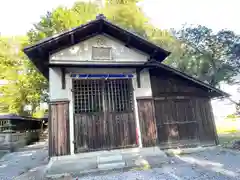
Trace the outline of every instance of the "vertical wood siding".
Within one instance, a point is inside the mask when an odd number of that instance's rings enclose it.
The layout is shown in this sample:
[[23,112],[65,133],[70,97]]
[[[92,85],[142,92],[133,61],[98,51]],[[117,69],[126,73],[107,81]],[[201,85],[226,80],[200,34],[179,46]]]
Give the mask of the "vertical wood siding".
[[156,118],[158,138],[158,142],[163,146],[187,146],[203,144],[215,144],[217,139],[214,125],[213,120],[209,99],[203,98],[190,98],[184,97],[187,99],[168,99],[160,100],[155,97]]
[[49,108],[49,157],[56,156],[66,155],[70,154],[70,149],[69,130],[69,102],[67,101],[55,101],[50,103]]
[[104,118],[104,113],[96,113],[92,114],[88,113],[84,114],[75,114],[75,153],[90,151],[102,150],[122,148],[132,147],[136,147],[136,130],[134,114],[132,113],[111,113],[107,115],[107,118]]
[[184,80],[177,76],[166,72],[167,73],[161,72],[160,70],[158,71],[150,71],[151,82],[152,88],[153,97],[170,96],[181,96],[179,95],[186,96],[204,97],[208,97],[209,93],[204,89],[201,87],[197,87],[196,85],[189,81]]
[[189,140],[193,142],[198,140],[198,128],[196,120],[194,116],[193,109],[192,105],[190,100],[182,99],[184,100],[172,99],[168,99],[164,100],[155,100],[155,106],[157,110],[156,113],[156,117],[158,133],[158,142],[164,144],[164,143],[173,144],[180,144]]
[[[153,108],[155,118],[157,143],[163,147],[170,148],[168,147],[191,146],[195,146],[200,144],[205,145],[215,144],[218,142],[216,132],[210,99],[211,93],[202,87],[196,85],[189,81],[184,80],[177,76],[163,70],[150,70],[151,83],[153,95],[152,100],[153,104]],[[141,124],[141,129],[145,128],[145,123],[154,118],[146,118],[149,111],[143,103],[138,101],[140,121],[147,121]],[[144,147],[148,144],[143,139]]]
[[218,144],[218,138],[216,133],[216,129],[213,116],[212,107],[209,99],[199,98],[197,99],[193,99],[192,101],[195,108],[194,108],[196,115],[197,121],[199,125],[199,132],[200,142],[203,144]]
[[151,146],[155,146],[157,143],[157,132],[155,115],[154,108],[154,101],[151,99],[138,99],[137,102],[138,106],[139,120],[141,130],[142,142],[143,146],[146,147]]

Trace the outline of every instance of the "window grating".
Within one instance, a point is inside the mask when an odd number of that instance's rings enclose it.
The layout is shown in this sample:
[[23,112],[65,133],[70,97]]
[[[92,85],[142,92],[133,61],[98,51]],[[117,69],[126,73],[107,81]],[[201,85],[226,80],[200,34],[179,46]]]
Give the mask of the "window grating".
[[88,112],[101,112],[103,111],[102,100],[102,84],[101,80],[73,80],[74,93],[75,113]]
[[92,59],[95,60],[110,60],[111,58],[111,49],[113,48],[109,47],[92,47]]
[[133,111],[132,89],[131,80],[129,79],[121,79],[99,80],[93,80],[85,79],[87,80],[81,79],[83,80],[73,80],[74,96],[74,109],[77,114],[81,113],[100,112],[108,111],[109,112],[122,112]]
[[115,80],[111,80],[105,81],[105,88],[106,96],[105,98],[107,102],[107,110],[110,112],[121,112],[126,111],[133,110],[132,103],[133,105],[132,98],[131,81],[132,80],[126,79],[113,79]]

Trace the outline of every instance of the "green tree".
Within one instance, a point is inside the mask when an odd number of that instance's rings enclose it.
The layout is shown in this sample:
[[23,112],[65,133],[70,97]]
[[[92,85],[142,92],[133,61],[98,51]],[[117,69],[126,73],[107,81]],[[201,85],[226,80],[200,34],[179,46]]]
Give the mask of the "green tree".
[[[71,8],[59,7],[48,13],[44,16],[42,16],[40,21],[34,25],[34,27],[28,32],[28,36],[30,40],[30,43],[35,43],[40,40],[81,25],[91,20],[95,19],[97,14],[102,13],[106,16],[108,20],[126,29],[150,40],[155,39],[151,36],[157,32],[158,32],[158,36],[166,36],[173,41],[174,38],[165,30],[163,34],[160,30],[155,28],[149,21],[146,17],[142,10],[137,4],[140,1],[136,0],[106,0],[103,9],[96,4],[92,3],[77,2]],[[168,39],[163,37],[161,43],[162,44],[167,44],[162,42]]]
[[176,37],[182,42],[182,46],[184,50],[183,56],[176,62],[176,66],[178,69],[198,78],[201,80],[213,85],[214,86],[218,86],[220,82],[225,81],[223,82],[232,83],[234,82],[234,78],[239,72],[239,57],[237,53],[237,48],[240,44],[240,37],[235,34],[231,31],[223,30],[215,33],[210,29],[204,26],[193,27],[188,27],[184,28],[177,32],[175,32]]
[[46,15],[41,17],[41,19],[38,23],[34,24],[34,26],[27,34],[29,38],[30,43],[33,44],[45,38],[52,36],[61,32],[69,30],[82,24],[86,23],[91,20],[95,19],[95,18],[99,11],[99,7],[95,4],[91,3],[78,2],[74,4],[72,8],[60,7],[58,7],[51,12],[47,12],[47,14]]
[[107,17],[107,19],[116,24],[126,29],[143,37],[147,38],[147,30],[150,28],[148,22],[149,22],[148,18],[146,18],[140,7],[137,6],[136,1],[126,1],[122,0],[124,1],[109,1],[111,2],[105,4],[105,6],[102,10],[103,14]]
[[[7,81],[7,83],[0,86],[0,90],[1,94],[0,103],[2,105],[0,111],[7,113],[14,113],[22,115],[27,115],[27,114],[31,115],[39,104],[43,95],[43,93],[47,86],[46,81],[43,76],[39,73],[21,50],[27,43],[28,39],[25,37],[18,37],[14,38],[0,38],[0,79]],[[28,113],[25,109],[26,105],[30,105],[32,110]]]

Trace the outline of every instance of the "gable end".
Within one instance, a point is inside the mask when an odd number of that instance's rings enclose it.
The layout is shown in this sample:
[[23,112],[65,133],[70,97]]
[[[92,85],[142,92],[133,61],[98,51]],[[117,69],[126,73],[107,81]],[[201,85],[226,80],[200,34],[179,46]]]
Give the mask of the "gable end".
[[149,55],[149,57],[153,58],[160,62],[164,60],[171,52],[166,51],[158,46],[152,43],[133,33],[113,24],[102,17],[98,18],[97,19],[73,29],[51,37],[43,40],[34,45],[25,48],[24,52],[35,65],[44,76],[48,78],[48,65],[49,55],[60,51],[61,50],[69,47],[79,43],[85,40],[100,34],[106,34],[117,39],[123,43],[128,47],[132,47]]

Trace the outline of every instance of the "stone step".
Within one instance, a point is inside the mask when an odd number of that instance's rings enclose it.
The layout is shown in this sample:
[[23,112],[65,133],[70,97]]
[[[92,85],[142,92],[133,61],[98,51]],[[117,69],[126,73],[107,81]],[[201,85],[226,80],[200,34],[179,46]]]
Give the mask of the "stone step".
[[121,154],[114,154],[112,155],[107,155],[109,156],[105,155],[106,156],[102,155],[101,155],[97,157],[97,163],[98,169],[103,170],[116,169],[125,167],[125,160],[124,162],[123,158]]
[[121,162],[114,162],[110,163],[98,164],[98,169],[101,170],[105,170],[116,169],[120,169],[125,167],[125,162],[123,161],[119,161]]
[[102,155],[98,156],[97,160],[98,164],[102,164],[106,163],[115,162],[123,161],[123,158],[121,154],[114,154],[112,155]]

